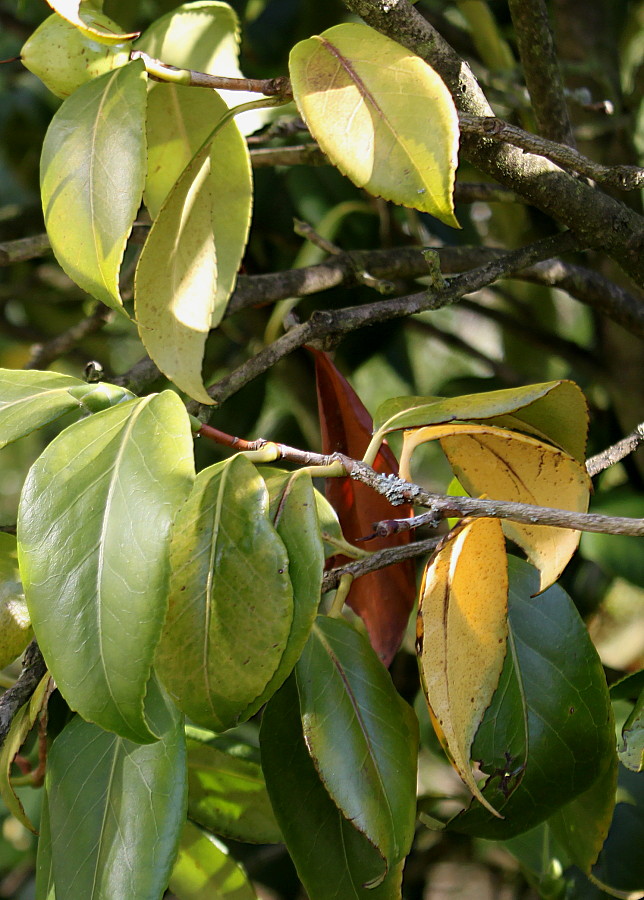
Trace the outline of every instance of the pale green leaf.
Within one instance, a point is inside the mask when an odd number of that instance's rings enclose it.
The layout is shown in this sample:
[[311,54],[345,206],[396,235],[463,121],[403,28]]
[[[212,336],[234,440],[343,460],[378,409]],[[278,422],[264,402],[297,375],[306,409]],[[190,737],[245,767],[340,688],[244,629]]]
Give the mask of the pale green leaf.
[[127,737],[141,742],[156,740],[152,725],[145,720],[144,701],[149,685],[153,655],[166,611],[170,527],[177,509],[189,491],[193,475],[192,438],[188,416],[176,394],[168,392],[120,404],[70,426],[50,444],[31,469],[22,492],[18,524],[19,557],[23,584],[34,628],[42,653],[67,703],[87,719]]
[[21,654],[33,636],[33,632],[21,582],[18,561],[16,536],[10,534],[0,533],[0,670],[7,666]]
[[188,820],[184,826],[179,847],[179,852],[171,875],[169,888],[178,900],[256,900],[256,894],[243,869],[230,854],[227,847],[211,835],[204,832]]
[[[207,111],[201,98],[193,99],[194,89],[160,85],[161,93],[152,92],[152,139],[153,153],[148,180],[148,195],[153,211],[161,205],[138,264],[135,283],[136,316],[142,341],[159,368],[183,390],[198,401],[209,404],[213,402],[206,392],[201,377],[201,365],[208,333],[221,319],[234,285],[248,235],[252,198],[252,181],[248,149],[233,120],[228,122],[209,143],[216,124],[227,111],[224,102],[214,94],[209,96]],[[200,149],[190,158],[194,139],[181,136],[186,126],[184,115],[200,117],[207,114],[213,117]],[[177,138],[176,152],[167,152],[163,144],[163,123],[168,120],[168,139]]]
[[459,227],[454,214],[452,197],[458,146],[458,118],[449,91],[437,73],[421,59],[400,45],[363,24],[349,23],[335,26],[322,34],[298,43],[291,52],[289,68],[295,101],[311,132],[331,161],[358,186],[377,196],[432,214],[452,227]]
[[61,417],[72,409],[79,407],[79,402],[70,395],[69,389],[75,387],[88,387],[81,380],[62,374],[32,370],[18,370],[0,369],[0,448]]
[[157,653],[156,669],[174,701],[196,723],[219,732],[235,725],[249,705],[264,691],[280,663],[290,634],[293,615],[293,594],[289,577],[289,562],[286,550],[268,516],[268,495],[263,481],[251,463],[240,455],[199,472],[191,495],[178,514],[174,528],[170,557],[171,572],[168,613]]
[[[239,49],[239,21],[234,9],[227,3],[216,0],[202,0],[177,7],[155,21],[144,33],[136,44],[136,49],[177,68],[190,69],[210,74],[236,78],[243,77],[238,65]],[[266,110],[253,110],[241,114],[236,121],[243,135],[250,134],[265,124],[271,113]],[[242,91],[219,91],[219,95],[224,99],[229,108],[262,97],[257,93]],[[198,94],[206,93],[201,90],[196,90]]]
[[119,272],[127,240],[141,201],[145,175],[145,130],[144,126],[147,75],[142,61],[137,60],[80,86],[63,104],[54,116],[46,134],[41,159],[41,194],[46,228],[56,257],[66,274],[83,289],[112,308],[123,309],[119,289]]
[[119,33],[119,26],[87,3],[83,3],[83,0],[47,0],[50,7],[64,19],[72,24],[85,36],[103,44],[117,44],[137,37],[140,32],[124,33]]
[[48,801],[52,874],[57,897],[89,900],[159,900],[167,885],[185,818],[186,790],[186,759],[183,729],[178,721],[154,744],[142,746],[100,729],[76,716],[53,742],[48,759],[46,782]]

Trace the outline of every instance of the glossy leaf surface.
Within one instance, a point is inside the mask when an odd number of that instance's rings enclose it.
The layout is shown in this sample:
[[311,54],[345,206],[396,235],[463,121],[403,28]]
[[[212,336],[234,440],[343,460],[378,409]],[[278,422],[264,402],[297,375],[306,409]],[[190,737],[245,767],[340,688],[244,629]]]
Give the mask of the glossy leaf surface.
[[144,716],[144,704],[155,646],[160,636],[167,600],[169,532],[173,517],[189,491],[193,475],[192,438],[189,419],[176,393],[168,392],[125,403],[84,419],[64,431],[50,444],[31,469],[23,489],[18,525],[19,557],[25,593],[38,643],[60,690],[70,706],[88,719],[133,740],[146,741],[156,740]]
[[508,583],[505,544],[500,521],[492,518],[466,522],[454,530],[428,563],[421,588],[417,628],[420,671],[426,698],[438,728],[438,732],[459,775],[477,798],[495,814],[481,793],[471,769],[471,747],[478,728],[498,684],[506,652]]
[[[531,437],[494,426],[452,423],[448,425],[437,425],[406,432],[401,457],[401,473],[411,481],[410,462],[414,449],[424,442],[438,439],[456,477],[471,496],[485,496],[494,499],[583,512],[587,511],[590,489],[590,480],[583,466],[573,458],[557,448]],[[559,577],[579,543],[580,532],[569,529],[525,524],[504,520],[503,531],[525,551],[529,559],[541,572],[540,591],[549,586]]]
[[257,896],[242,867],[231,855],[226,846],[188,821],[184,825],[177,858],[170,879],[170,889],[177,900],[256,900]]
[[400,45],[363,24],[348,23],[336,26],[295,46],[290,55],[289,70],[296,103],[311,132],[331,161],[359,187],[388,200],[432,214],[452,227],[459,227],[453,211],[452,195],[458,148],[458,120],[452,99],[440,76],[422,60]]
[[78,379],[62,374],[32,370],[18,370],[0,369],[0,448],[63,416],[67,412],[78,407],[79,403],[69,393],[69,388],[87,386]]
[[557,584],[535,598],[539,573],[522,560],[509,557],[508,651],[499,685],[475,739],[472,755],[490,777],[482,793],[505,819],[496,819],[475,800],[470,808],[450,821],[450,829],[493,839],[504,839],[534,826],[589,789],[605,771],[606,761],[615,755],[615,740],[605,675],[585,627],[568,595]]
[[283,834],[286,845],[308,894],[318,900],[400,900],[400,871],[393,870],[384,882],[375,887],[382,877],[385,863],[375,847],[344,817],[323,786],[306,746],[302,731],[298,694],[294,678],[290,678],[269,702],[264,712],[260,734],[263,769],[274,812]]
[[377,410],[374,421],[374,430],[383,436],[392,431],[460,420],[486,420],[501,427],[527,431],[556,444],[580,461],[584,460],[588,419],[587,406],[583,393],[573,381],[559,380],[538,384],[459,396],[453,398],[399,397],[384,402]]
[[76,897],[91,900],[106,898],[136,898],[140,900],[159,900],[167,885],[185,817],[186,785],[184,731],[179,721],[156,743],[145,746],[135,744],[75,717],[56,739],[49,754],[46,782],[51,838],[53,879],[57,898]]
[[239,841],[254,843],[280,843],[281,835],[271,808],[261,767],[254,761],[233,755],[211,745],[188,737],[187,741],[188,759],[188,813],[189,817],[212,832]]
[[214,92],[204,93],[176,85],[157,85],[151,90],[148,123],[150,153],[145,202],[155,220],[136,270],[136,313],[140,336],[151,356],[167,376],[199,402],[212,403],[202,384],[201,365],[208,331],[219,324],[235,282],[248,234],[252,201],[252,180],[248,150],[234,120],[225,125],[210,144],[214,127],[227,111],[226,103]]
[[171,547],[169,609],[157,655],[158,673],[178,706],[196,723],[220,732],[236,724],[243,712],[263,692],[277,669],[289,638],[293,616],[293,593],[289,576],[289,560],[283,543],[269,519],[267,490],[253,464],[240,455],[199,472],[192,492],[176,519]]
[[388,674],[363,636],[344,620],[318,617],[295,671],[305,741],[322,783],[341,812],[379,850],[390,869],[409,853],[414,831],[418,728],[413,712],[397,693]]
[[273,676],[263,692],[244,712],[244,718],[248,718],[260,709],[281,685],[292,671],[303,650],[316,617],[319,604],[324,562],[324,550],[319,531],[317,508],[311,477],[305,470],[288,474],[283,480],[269,482],[270,516],[277,533],[283,542],[289,558],[289,572],[293,593],[293,618],[283,655]]
[[85,291],[114,309],[123,309],[119,288],[119,272],[127,240],[140,205],[144,184],[146,160],[145,132],[146,74],[142,61],[138,60],[84,84],[66,100],[52,119],[45,138],[41,159],[41,194],[46,227],[56,258],[67,275]]
[[139,32],[125,33],[119,33],[118,27],[89,4],[79,0],[47,0],[51,8],[63,18],[75,26],[84,35],[104,44],[116,44],[137,37]]
[[[389,665],[399,646],[406,628],[416,595],[415,566],[411,560],[357,578],[352,585],[347,600],[348,604],[364,621],[373,647],[385,664]],[[368,412],[351,386],[334,365],[329,356],[321,351],[311,350],[315,358],[317,390],[323,453],[341,452],[353,458],[361,459],[370,441],[372,425]],[[327,498],[336,510],[345,539],[352,542],[372,534],[374,523],[392,517],[392,507],[386,499],[367,486],[347,478],[333,478],[326,481],[325,489]],[[397,474],[397,462],[388,445],[383,445],[373,464],[378,472]],[[409,542],[409,533],[403,533],[387,539],[378,538],[369,541],[368,549],[373,551]],[[396,508],[395,516],[403,518],[412,514],[412,506],[403,505]],[[334,562],[341,564],[347,558],[339,555]]]

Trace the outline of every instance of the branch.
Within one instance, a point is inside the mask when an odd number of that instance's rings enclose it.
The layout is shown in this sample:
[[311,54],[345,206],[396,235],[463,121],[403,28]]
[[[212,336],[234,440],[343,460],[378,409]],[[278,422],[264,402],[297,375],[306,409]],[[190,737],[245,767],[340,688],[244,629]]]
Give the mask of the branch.
[[522,65],[536,120],[538,131],[547,138],[574,147],[575,143],[566,103],[563,81],[544,0],[509,0],[509,6]]
[[32,348],[31,357],[23,368],[30,369],[44,369],[53,361],[68,352],[87,336],[100,330],[112,317],[112,311],[100,302],[95,311],[89,316],[83,319],[51,340],[41,344],[35,344]]
[[[575,231],[583,245],[592,247],[613,257],[639,286],[644,280],[644,219],[615,199],[580,181],[542,157],[528,156],[517,148],[465,134],[461,142],[462,155],[496,181],[506,186],[550,216]],[[441,76],[450,90],[459,111],[479,116],[492,116],[493,112],[469,67],[408,0],[344,0],[346,6],[370,25],[425,59]]]
[[644,443],[644,423],[640,423],[633,432],[615,444],[602,451],[594,456],[589,458],[586,463],[586,468],[589,475],[593,477],[602,471],[620,461],[638,448],[640,444]]
[[35,639],[29,645],[24,653],[22,673],[14,685],[6,691],[0,698],[0,748],[3,745],[14,717],[20,708],[28,702],[47,670],[46,665]]
[[364,559],[354,561],[335,568],[324,574],[322,584],[322,593],[337,588],[342,575],[349,574],[355,577],[359,577],[408,559],[432,553],[440,541],[440,538],[431,538],[424,540],[384,549],[375,552],[370,556]]
[[11,241],[0,243],[0,266],[7,266],[19,262],[42,256],[50,251],[50,244],[48,236],[45,233]]
[[644,184],[644,168],[627,165],[606,166],[595,162],[581,154],[572,147],[529,133],[518,127],[493,116],[474,116],[467,113],[459,113],[459,122],[461,133],[472,134],[511,144],[529,152],[548,159],[565,169],[584,175],[597,182],[624,190],[632,190],[641,189]]

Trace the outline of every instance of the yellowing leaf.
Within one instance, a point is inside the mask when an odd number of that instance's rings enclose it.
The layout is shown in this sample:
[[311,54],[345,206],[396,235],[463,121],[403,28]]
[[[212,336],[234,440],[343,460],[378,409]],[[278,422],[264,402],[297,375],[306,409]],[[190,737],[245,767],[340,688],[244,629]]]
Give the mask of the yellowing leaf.
[[400,45],[363,24],[348,23],[336,26],[295,46],[290,55],[290,76],[296,103],[311,132],[331,161],[359,187],[393,202],[430,213],[452,227],[459,227],[453,211],[452,195],[458,148],[458,119],[451,96],[438,74],[422,60]]
[[[485,495],[491,499],[508,501],[581,512],[587,511],[590,491],[590,480],[582,464],[558,448],[528,436],[492,426],[450,423],[406,432],[400,466],[401,476],[410,479],[409,466],[412,453],[418,445],[430,440],[439,439],[454,473],[471,496]],[[550,526],[522,524],[505,520],[503,526],[504,533],[525,551],[530,562],[541,571],[540,592],[556,581],[578,546],[580,535],[579,531]]]
[[423,578],[417,624],[419,664],[427,701],[455,768],[465,783],[484,806],[494,814],[499,815],[482,795],[471,770],[470,751],[477,730],[498,683],[506,650],[508,582],[505,545],[500,522],[493,519],[467,520],[456,528],[428,564]]
[[81,0],[46,0],[51,8],[63,18],[77,27],[82,34],[100,43],[107,44],[115,44],[134,39],[139,36],[139,32],[127,33],[119,33],[118,26],[95,9],[90,9],[87,4],[83,4]]
[[[135,282],[136,315],[140,336],[150,355],[163,373],[193,398],[203,403],[213,402],[206,392],[201,378],[201,365],[208,333],[221,319],[234,284],[247,239],[252,199],[252,183],[248,149],[234,122],[230,121],[218,132],[211,144],[206,140],[172,187],[163,172],[149,172],[147,189],[153,208],[162,203],[139,260]],[[227,111],[224,101],[213,93],[210,99],[215,124]],[[155,130],[156,147],[152,158],[157,166],[162,164],[165,152],[159,143],[159,132]],[[181,125],[168,114],[169,139],[174,139]],[[179,95],[175,87],[166,95],[170,106]],[[180,154],[185,154],[187,147],[185,143],[177,149]],[[172,167],[177,166],[169,154],[168,161]]]

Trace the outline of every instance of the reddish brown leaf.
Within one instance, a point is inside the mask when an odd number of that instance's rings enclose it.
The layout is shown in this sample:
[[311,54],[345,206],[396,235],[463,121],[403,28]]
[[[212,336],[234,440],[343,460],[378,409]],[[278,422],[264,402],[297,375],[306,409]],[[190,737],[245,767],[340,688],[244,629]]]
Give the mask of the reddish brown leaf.
[[[348,604],[364,621],[372,645],[385,664],[389,665],[401,642],[415,598],[415,566],[410,560],[361,577],[354,581],[348,596]],[[315,358],[317,389],[323,453],[341,452],[353,458],[361,459],[372,436],[372,421],[370,415],[349,383],[339,372],[326,353],[309,348]],[[392,517],[392,508],[386,499],[369,488],[348,478],[329,478],[326,482],[326,497],[336,510],[345,536],[351,542],[371,534],[373,523]],[[397,474],[398,464],[390,448],[384,443],[373,466],[379,472]],[[378,538],[369,542],[368,549],[375,550],[408,542],[411,535],[407,532],[386,538]],[[412,515],[412,508],[406,505],[395,508],[394,517],[401,518]],[[346,557],[334,557],[335,565],[346,561]]]

